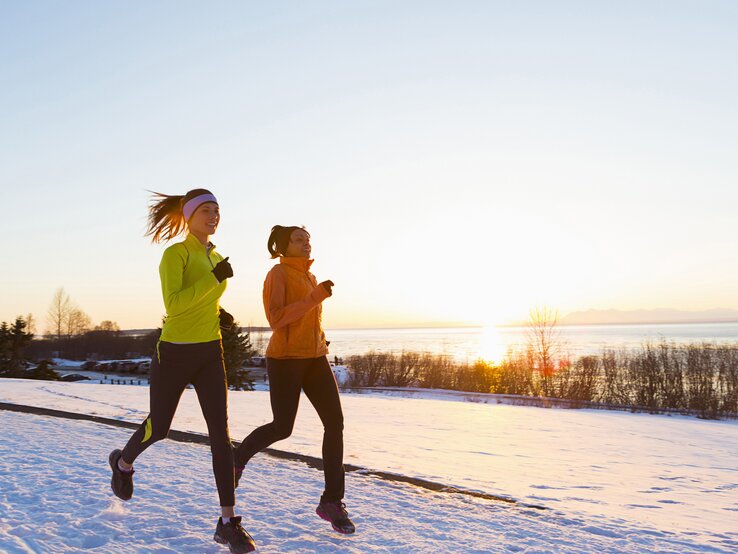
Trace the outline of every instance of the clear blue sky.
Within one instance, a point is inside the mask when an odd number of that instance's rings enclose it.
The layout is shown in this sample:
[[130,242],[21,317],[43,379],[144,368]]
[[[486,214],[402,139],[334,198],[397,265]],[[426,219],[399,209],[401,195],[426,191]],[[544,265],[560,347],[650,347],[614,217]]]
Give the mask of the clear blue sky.
[[336,293],[324,310],[327,327],[504,322],[524,318],[531,306],[545,302],[565,312],[590,308],[738,308],[738,262],[733,250],[738,228],[738,4],[734,2],[116,2],[27,2],[0,2],[0,182],[5,216],[0,224],[7,245],[1,273],[0,321],[33,312],[41,327],[54,290],[61,285],[95,322],[111,318],[125,328],[155,326],[163,312],[156,267],[163,248],[143,239],[148,189],[177,194],[195,187],[208,187],[221,199],[222,223],[213,240],[237,272],[222,302],[244,324],[264,324],[260,287],[270,265],[264,244],[272,224],[305,224],[313,235],[316,275],[336,281]]

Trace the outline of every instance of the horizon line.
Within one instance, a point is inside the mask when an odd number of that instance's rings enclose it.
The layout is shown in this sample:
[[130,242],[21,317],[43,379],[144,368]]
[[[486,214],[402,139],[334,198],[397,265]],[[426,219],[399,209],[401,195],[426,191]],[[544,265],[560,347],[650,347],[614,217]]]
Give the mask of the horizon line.
[[[627,321],[617,321],[568,323],[559,321],[556,326],[563,327],[611,326],[668,325],[686,325],[719,324],[738,323],[738,317],[734,318],[720,319],[671,320]],[[325,329],[333,331],[342,330],[348,331],[353,330],[401,330],[424,329],[482,329],[490,326],[482,324],[460,324],[426,323],[428,324],[390,325],[383,326],[379,325],[361,327],[351,326],[326,327]],[[511,328],[528,326],[527,322],[515,322],[517,323],[496,324],[492,327]],[[260,331],[269,329],[269,325],[241,325],[240,329],[245,330],[252,329]],[[141,327],[121,329],[118,332],[154,331],[156,327],[149,328]]]

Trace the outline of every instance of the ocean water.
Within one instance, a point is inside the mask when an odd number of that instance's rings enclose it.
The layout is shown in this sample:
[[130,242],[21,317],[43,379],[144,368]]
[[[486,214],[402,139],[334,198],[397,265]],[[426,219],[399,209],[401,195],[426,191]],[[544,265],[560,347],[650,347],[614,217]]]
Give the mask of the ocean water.
[[[523,327],[471,327],[467,328],[364,329],[344,329],[326,330],[331,356],[343,357],[370,351],[398,353],[404,351],[415,351],[449,355],[460,361],[482,358],[493,361],[499,360],[510,350],[519,350],[524,348],[527,341],[527,329]],[[635,348],[647,342],[699,343],[704,342],[721,343],[738,343],[738,323],[702,323],[698,324],[659,324],[560,326],[557,330],[560,351],[576,356],[599,353],[604,348]],[[271,333],[252,333],[252,344],[263,353]]]

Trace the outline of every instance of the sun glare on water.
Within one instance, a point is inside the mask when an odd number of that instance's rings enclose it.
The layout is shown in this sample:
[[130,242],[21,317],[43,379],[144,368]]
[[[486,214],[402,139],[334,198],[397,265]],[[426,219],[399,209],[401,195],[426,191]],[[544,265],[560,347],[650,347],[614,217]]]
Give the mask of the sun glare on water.
[[507,351],[507,346],[503,340],[501,335],[497,327],[493,325],[487,325],[481,329],[479,337],[478,357],[488,362],[498,363],[504,358]]

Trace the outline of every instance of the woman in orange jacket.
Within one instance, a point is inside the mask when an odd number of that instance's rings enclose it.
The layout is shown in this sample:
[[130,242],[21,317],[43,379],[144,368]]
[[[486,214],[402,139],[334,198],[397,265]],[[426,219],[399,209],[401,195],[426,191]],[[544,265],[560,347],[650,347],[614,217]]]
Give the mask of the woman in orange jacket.
[[312,265],[310,235],[303,227],[274,226],[267,244],[272,258],[279,258],[279,263],[272,268],[266,276],[263,292],[263,299],[266,315],[273,332],[266,351],[273,421],[256,429],[244,439],[234,455],[236,486],[247,463],[256,453],[291,435],[302,390],[314,406],[324,426],[322,451],[325,479],[325,488],[316,511],[320,517],[330,522],[334,530],[345,535],[356,531],[342,501],[344,493],[343,442],[343,415],[336,381],[327,358],[328,349],[321,323],[322,302],[332,294],[333,283],[329,281],[318,282],[309,270]]

